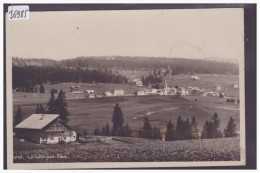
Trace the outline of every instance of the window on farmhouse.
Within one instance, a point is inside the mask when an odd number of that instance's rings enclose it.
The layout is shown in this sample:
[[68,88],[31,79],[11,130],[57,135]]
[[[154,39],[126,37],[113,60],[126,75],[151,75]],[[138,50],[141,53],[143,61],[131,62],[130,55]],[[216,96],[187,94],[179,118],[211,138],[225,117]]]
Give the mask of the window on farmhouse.
[[52,140],[55,138],[51,137],[51,141]]

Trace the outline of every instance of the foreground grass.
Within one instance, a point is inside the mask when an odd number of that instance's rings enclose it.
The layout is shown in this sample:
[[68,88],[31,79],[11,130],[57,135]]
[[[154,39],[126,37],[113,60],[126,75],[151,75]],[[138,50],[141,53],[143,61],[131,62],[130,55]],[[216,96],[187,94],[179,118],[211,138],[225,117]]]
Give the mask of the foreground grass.
[[202,140],[197,140],[177,141],[167,142],[152,140],[139,140],[135,138],[130,139],[131,143],[122,142],[115,140],[110,140],[90,143],[80,144],[48,145],[38,145],[30,143],[21,143],[20,141],[14,140],[14,163],[32,163],[39,162],[37,163],[52,162],[143,162],[166,161],[239,161],[240,159],[239,138],[206,139]]

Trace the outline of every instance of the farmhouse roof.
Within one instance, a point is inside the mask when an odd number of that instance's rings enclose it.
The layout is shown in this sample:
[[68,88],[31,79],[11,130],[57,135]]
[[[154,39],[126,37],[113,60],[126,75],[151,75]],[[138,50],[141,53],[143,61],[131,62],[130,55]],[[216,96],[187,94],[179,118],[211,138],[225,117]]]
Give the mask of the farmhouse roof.
[[33,114],[27,118],[15,127],[15,128],[30,129],[41,129],[43,128],[52,122],[59,117],[59,114]]

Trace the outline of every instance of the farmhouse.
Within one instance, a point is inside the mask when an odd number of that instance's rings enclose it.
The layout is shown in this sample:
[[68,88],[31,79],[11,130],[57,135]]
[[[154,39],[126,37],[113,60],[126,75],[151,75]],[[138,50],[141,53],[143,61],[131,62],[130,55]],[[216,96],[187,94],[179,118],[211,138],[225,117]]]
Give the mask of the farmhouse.
[[88,98],[95,98],[96,96],[96,92],[93,90],[86,90],[85,92],[85,96]]
[[122,89],[116,89],[113,91],[113,95],[116,96],[123,96],[124,94],[124,90]]
[[134,79],[131,83],[131,84],[136,86],[141,87],[143,86],[143,82],[139,79]]
[[56,144],[62,141],[65,142],[74,142],[76,141],[78,137],[78,133],[72,129],[67,125],[63,123],[59,120],[59,115],[57,114],[33,114],[27,118],[15,127],[15,132],[17,137],[29,141],[36,143],[43,144]]

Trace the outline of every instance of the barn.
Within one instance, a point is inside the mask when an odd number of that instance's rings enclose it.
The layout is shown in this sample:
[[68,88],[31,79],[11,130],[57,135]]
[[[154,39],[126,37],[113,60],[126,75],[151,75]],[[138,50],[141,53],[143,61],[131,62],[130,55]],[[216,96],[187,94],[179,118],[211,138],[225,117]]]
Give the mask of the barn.
[[15,127],[15,133],[17,138],[24,139],[31,142],[42,144],[56,144],[62,142],[75,142],[78,138],[79,134],[74,130],[64,123],[59,120],[59,115],[57,114],[32,114],[27,118]]

